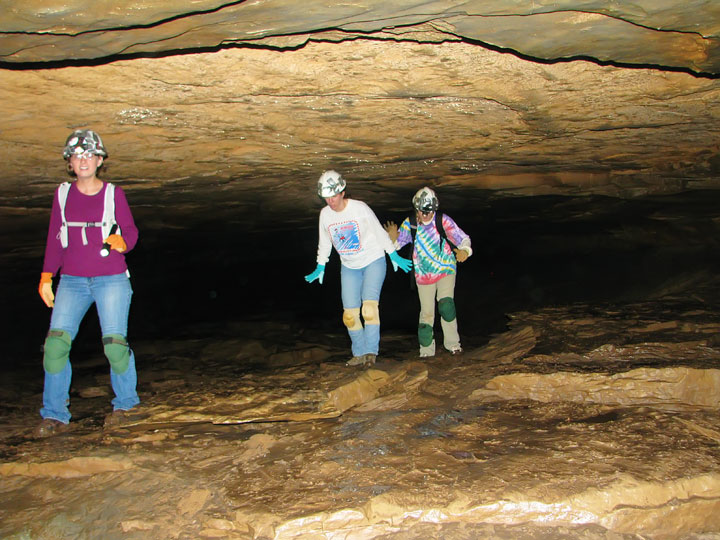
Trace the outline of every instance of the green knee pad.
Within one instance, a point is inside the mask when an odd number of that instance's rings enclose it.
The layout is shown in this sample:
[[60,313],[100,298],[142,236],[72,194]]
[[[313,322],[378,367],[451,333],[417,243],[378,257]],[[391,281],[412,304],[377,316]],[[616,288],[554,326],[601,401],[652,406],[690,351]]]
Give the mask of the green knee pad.
[[60,330],[55,330],[51,329],[48,333],[44,346],[44,355],[43,362],[44,370],[50,374],[56,374],[61,372],[64,368],[69,359],[69,353],[71,348],[72,340],[70,336],[66,331]]
[[447,322],[452,322],[456,317],[456,310],[455,306],[454,299],[450,297],[446,297],[438,300],[438,310],[443,320]]
[[122,374],[129,368],[130,351],[129,346],[124,336],[111,334],[103,336],[102,340],[104,348],[104,352],[110,364],[113,371],[118,374]]
[[418,327],[418,335],[419,343],[422,347],[426,347],[431,345],[433,341],[433,330],[432,326],[426,323],[420,323]]

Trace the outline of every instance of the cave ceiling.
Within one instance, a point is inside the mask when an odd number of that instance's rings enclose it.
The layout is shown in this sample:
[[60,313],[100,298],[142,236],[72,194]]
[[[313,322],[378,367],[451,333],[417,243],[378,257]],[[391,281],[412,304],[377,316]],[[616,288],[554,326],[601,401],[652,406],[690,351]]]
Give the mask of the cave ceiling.
[[402,202],[421,184],[478,190],[496,195],[604,195],[623,198],[717,188],[720,168],[720,4],[716,0],[564,1],[366,1],[350,2],[267,0],[226,2],[149,0],[128,2],[27,0],[5,2],[0,19],[0,204],[7,209],[47,208],[49,194],[64,174],[60,150],[71,128],[90,127],[100,132],[109,151],[107,178],[121,183],[136,202],[188,212],[211,205],[231,211],[273,209],[313,220],[319,207],[313,186],[320,171],[333,167],[346,175],[354,192],[374,201],[383,193]]

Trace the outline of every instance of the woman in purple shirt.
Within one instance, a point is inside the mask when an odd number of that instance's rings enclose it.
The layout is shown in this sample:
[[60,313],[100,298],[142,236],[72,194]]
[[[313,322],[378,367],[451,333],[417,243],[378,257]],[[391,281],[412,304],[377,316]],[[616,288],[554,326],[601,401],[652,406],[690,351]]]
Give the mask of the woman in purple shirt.
[[[68,137],[63,153],[70,174],[76,181],[59,187],[55,192],[39,289],[40,295],[47,306],[53,308],[49,331],[45,341],[43,363],[45,372],[43,402],[40,412],[43,419],[34,432],[37,437],[45,437],[66,430],[71,417],[68,407],[72,371],[69,356],[72,342],[88,309],[95,302],[101,327],[104,352],[110,363],[111,384],[114,391],[113,412],[105,419],[105,425],[116,425],[125,421],[128,411],[140,403],[136,388],[137,379],[134,355],[127,342],[127,324],[132,292],[124,254],[133,249],[138,239],[138,232],[123,190],[99,179],[98,174],[108,154],[99,135],[91,130],[76,130]],[[52,277],[60,274],[56,296],[52,289]]]

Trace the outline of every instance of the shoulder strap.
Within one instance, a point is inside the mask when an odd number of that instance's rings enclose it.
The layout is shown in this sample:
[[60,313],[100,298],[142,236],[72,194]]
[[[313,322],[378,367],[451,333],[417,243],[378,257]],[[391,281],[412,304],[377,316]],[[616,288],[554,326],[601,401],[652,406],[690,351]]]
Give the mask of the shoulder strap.
[[[82,227],[83,242],[86,244],[85,227],[92,226],[101,226],[103,238],[108,237],[113,224],[116,224],[115,215],[115,188],[114,184],[107,182],[105,192],[102,222],[98,223],[74,222],[67,222],[65,215],[65,207],[71,183],[65,182],[58,187],[58,198],[61,214],[61,226],[59,234],[59,238],[64,249],[68,246],[68,226],[73,226]],[[118,227],[117,234],[122,234]]]
[[449,239],[443,225],[442,221],[443,215],[436,212],[435,218],[436,226],[442,240],[446,241],[450,246],[451,250],[456,247]]
[[[116,223],[115,218],[115,200],[114,196],[115,192],[115,185],[107,181],[105,194],[103,215],[102,220],[102,230],[103,238],[107,238],[109,236],[112,225]],[[116,234],[121,234],[119,227]]]
[[417,230],[417,219],[415,215],[411,215],[408,219],[410,229],[411,239],[411,243],[414,243]]
[[61,223],[60,230],[58,234],[62,247],[66,248],[68,244],[68,231],[67,222],[65,216],[65,207],[71,183],[69,182],[64,182],[59,185],[57,189],[59,206],[60,206],[61,218]]

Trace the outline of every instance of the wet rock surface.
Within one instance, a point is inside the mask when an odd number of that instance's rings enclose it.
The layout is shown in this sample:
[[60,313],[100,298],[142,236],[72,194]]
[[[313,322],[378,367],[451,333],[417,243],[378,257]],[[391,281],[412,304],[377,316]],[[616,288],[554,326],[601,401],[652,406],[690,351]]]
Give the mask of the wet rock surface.
[[215,338],[187,335],[167,341],[136,341],[144,419],[118,428],[102,429],[103,414],[108,412],[109,381],[102,358],[89,351],[76,362],[72,396],[73,430],[44,440],[32,440],[40,379],[8,392],[2,408],[2,538],[427,538],[709,538],[720,532],[720,454],[718,313],[712,286],[691,296],[666,296],[643,302],[598,305],[576,304],[512,313],[506,328],[458,357],[445,353],[419,361],[411,334],[385,333],[378,363],[370,368],[346,366],[344,335],[258,321],[239,322],[216,328]]

